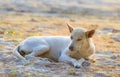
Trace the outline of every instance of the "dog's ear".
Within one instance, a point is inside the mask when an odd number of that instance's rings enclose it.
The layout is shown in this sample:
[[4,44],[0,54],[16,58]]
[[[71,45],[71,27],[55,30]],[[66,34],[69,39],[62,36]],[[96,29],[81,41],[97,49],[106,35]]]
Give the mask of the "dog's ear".
[[87,37],[90,38],[94,35],[95,31],[95,29],[89,31],[87,31],[86,34]]
[[67,25],[71,34],[72,30],[73,32],[73,27],[72,29],[71,25],[67,24]]

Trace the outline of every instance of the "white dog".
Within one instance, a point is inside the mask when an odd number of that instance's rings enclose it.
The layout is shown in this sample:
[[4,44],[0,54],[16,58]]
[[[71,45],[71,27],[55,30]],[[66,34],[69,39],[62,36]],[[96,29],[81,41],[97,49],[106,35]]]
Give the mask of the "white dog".
[[68,27],[71,33],[71,40],[69,37],[63,36],[36,36],[30,37],[25,40],[22,42],[15,48],[14,53],[14,54],[20,58],[25,59],[26,54],[28,56],[37,56],[49,58],[53,60],[65,62],[72,64],[75,67],[81,67],[81,64],[86,60],[84,59],[89,59],[90,56],[94,53],[95,49],[95,47],[93,43],[91,38],[93,35],[95,31],[96,30],[87,31],[83,29],[78,28],[74,29],[69,25],[68,26]]

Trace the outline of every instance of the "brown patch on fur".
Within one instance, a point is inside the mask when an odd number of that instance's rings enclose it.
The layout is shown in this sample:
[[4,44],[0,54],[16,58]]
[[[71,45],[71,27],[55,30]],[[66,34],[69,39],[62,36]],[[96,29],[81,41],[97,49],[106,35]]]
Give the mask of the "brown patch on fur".
[[73,27],[72,29],[71,25],[67,24],[67,25],[71,34],[72,30],[73,32]]
[[86,34],[88,38],[91,38],[95,32],[95,30],[89,30],[91,31],[87,31]]

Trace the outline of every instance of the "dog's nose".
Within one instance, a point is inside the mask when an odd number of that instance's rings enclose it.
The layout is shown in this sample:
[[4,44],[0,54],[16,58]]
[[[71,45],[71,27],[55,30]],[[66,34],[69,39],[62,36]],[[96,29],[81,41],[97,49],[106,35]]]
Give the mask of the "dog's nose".
[[73,46],[70,46],[69,49],[73,51]]

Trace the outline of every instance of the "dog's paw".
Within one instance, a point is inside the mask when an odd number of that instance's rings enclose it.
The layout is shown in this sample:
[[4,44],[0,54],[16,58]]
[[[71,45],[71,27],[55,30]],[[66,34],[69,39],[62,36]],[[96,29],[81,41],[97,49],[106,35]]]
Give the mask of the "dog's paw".
[[83,67],[90,66],[91,63],[88,61],[84,61],[82,64]]
[[80,68],[81,66],[82,65],[78,63],[74,63],[73,67],[74,66],[76,68]]

